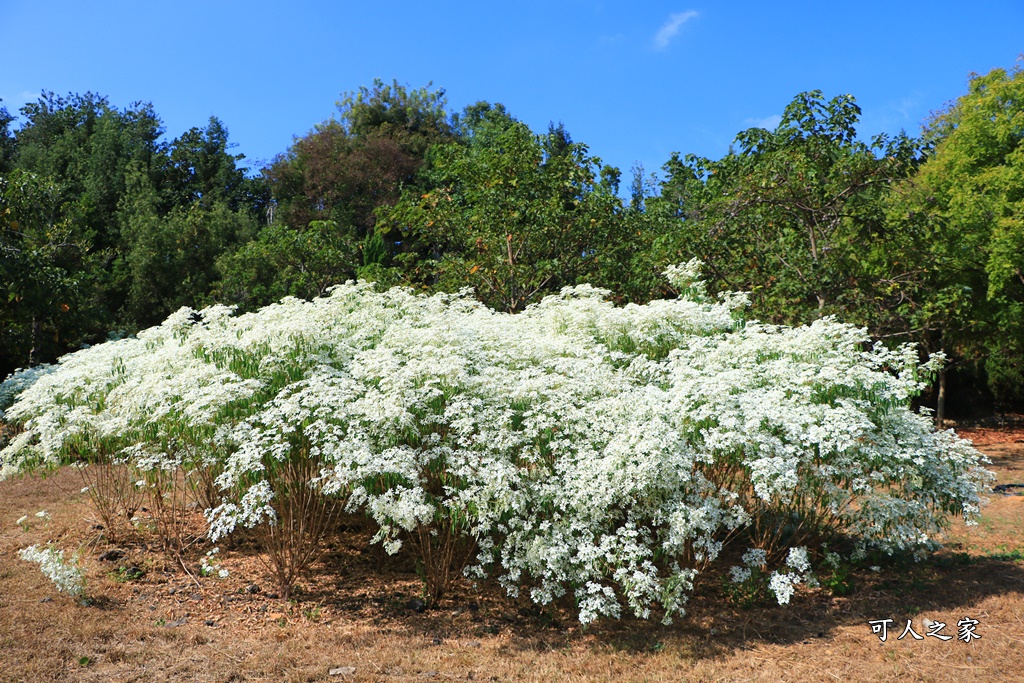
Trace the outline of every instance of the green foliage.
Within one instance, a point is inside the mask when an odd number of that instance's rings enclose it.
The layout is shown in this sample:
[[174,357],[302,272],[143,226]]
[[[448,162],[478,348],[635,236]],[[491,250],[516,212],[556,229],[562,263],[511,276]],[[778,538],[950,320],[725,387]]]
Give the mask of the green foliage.
[[245,178],[245,169],[236,165],[242,156],[228,154],[227,129],[213,117],[204,131],[195,127],[169,144],[160,142],[162,126],[150,104],[136,103],[120,111],[96,94],[58,96],[48,92],[21,109],[25,123],[11,136],[8,128],[14,119],[0,106],[0,171],[4,185],[3,212],[2,313],[0,377],[16,367],[51,360],[81,344],[101,341],[113,330],[134,331],[160,320],[179,306],[204,302],[217,275],[215,259],[250,238],[256,228],[255,217],[267,204],[260,182]]
[[418,172],[431,145],[452,141],[456,127],[448,114],[443,90],[409,89],[395,82],[388,86],[378,79],[371,87],[346,94],[338,104],[339,116],[316,126],[262,172],[273,198],[271,221],[251,243],[223,257],[219,264],[223,277],[214,290],[223,299],[249,308],[270,303],[287,294],[310,298],[324,293],[328,287],[359,276],[393,285],[399,278],[388,266],[395,248],[374,231],[376,209],[397,203],[403,188],[419,187]]
[[119,235],[118,206],[125,192],[128,169],[135,163],[149,170],[161,152],[157,140],[162,132],[161,124],[150,104],[136,103],[122,111],[112,108],[106,99],[91,93],[62,97],[46,91],[37,102],[25,105],[21,112],[26,121],[16,133],[15,166],[56,182],[66,189],[67,199],[61,211],[85,232],[93,235],[94,248],[105,249],[116,246]]
[[377,231],[394,244],[401,244],[401,253],[394,257],[409,282],[451,292],[470,285],[482,301],[499,310],[517,311],[562,287],[588,280],[604,287],[627,281],[632,242],[626,238],[621,203],[609,186],[599,179],[600,160],[590,155],[585,145],[573,143],[562,127],[538,137],[502,109],[481,103],[468,109],[462,121],[465,142],[433,147],[424,173],[431,191],[407,190],[397,205],[379,210]]
[[820,90],[799,94],[787,107],[775,131],[755,127],[737,135],[738,148],[720,160],[674,155],[665,167],[668,174],[660,197],[649,200],[649,211],[660,221],[670,223],[655,247],[655,259],[666,264],[698,257],[705,260],[712,290],[750,291],[755,316],[783,324],[802,323],[830,314],[880,330],[891,298],[878,292],[884,281],[901,278],[875,261],[873,248],[886,238],[883,199],[892,181],[912,172],[917,151],[915,142],[901,135],[891,140],[879,135],[869,145],[857,140],[855,126],[861,111],[850,94],[825,100]]
[[1024,202],[1024,70],[1018,67],[1012,70],[996,69],[986,75],[972,77],[968,92],[932,120],[925,134],[934,148],[908,192],[907,210],[924,217],[934,235],[932,251],[944,269],[939,291],[954,292],[946,305],[960,313],[945,330],[943,344],[962,357],[983,359],[991,387],[998,398],[1024,400]]
[[806,323],[828,314],[865,327],[875,339],[917,342],[924,352],[944,351],[952,363],[982,378],[1004,407],[1024,399],[1024,78],[1020,67],[972,77],[968,93],[931,119],[922,142],[903,135],[857,140],[858,106],[850,94],[827,100],[819,90],[799,94],[774,130],[753,128],[738,134],[735,148],[719,160],[674,154],[661,184],[635,167],[620,200],[621,174],[574,140],[561,122],[538,136],[500,105],[480,102],[450,114],[444,90],[377,81],[341,96],[336,116],[299,138],[256,177],[247,177],[242,155],[232,154],[226,126],[216,117],[167,143],[153,106],[136,102],[120,110],[97,94],[59,96],[49,92],[22,108],[21,124],[0,104],[0,378],[15,368],[53,359],[81,345],[152,325],[179,307],[219,302],[254,309],[289,295],[310,298],[352,278],[446,292],[470,287],[487,305],[516,312],[565,286],[585,282],[609,289],[618,304],[679,294],[659,277],[668,264],[703,259],[710,292],[750,291],[753,317],[776,323]]
[[730,603],[746,609],[752,607],[768,605],[772,597],[768,589],[767,575],[758,568],[752,568],[748,576],[741,581],[737,582],[726,576],[721,577],[721,585],[727,599]]
[[31,173],[15,170],[0,179],[0,285],[0,346],[5,364],[31,365],[54,357],[70,339],[75,341],[84,305],[82,287],[85,265],[89,263],[89,241],[67,217],[61,216],[59,209],[64,200],[66,189]]
[[422,159],[431,145],[444,143],[454,137],[453,123],[448,113],[444,90],[430,90],[430,82],[426,87],[413,90],[401,85],[395,80],[389,86],[379,79],[375,79],[371,87],[362,86],[358,91],[346,93],[341,101],[337,103],[341,121],[350,136],[365,139],[384,138],[394,140],[407,155]]
[[262,203],[252,194],[259,194],[245,176],[246,169],[236,165],[245,155],[229,155],[228,131],[217,117],[211,117],[206,129],[192,128],[171,143],[160,171],[166,209],[181,206],[189,206],[197,203],[208,209],[220,204],[226,204],[230,210],[236,211],[250,203],[256,205]]
[[835,553],[826,552],[824,565],[827,569],[820,573],[819,580],[820,585],[830,591],[833,595],[840,596],[848,595],[854,591],[855,585],[851,573],[853,568],[851,564]]
[[14,121],[14,117],[10,114],[6,107],[2,105],[2,99],[0,99],[0,174],[6,173],[10,170],[13,159],[15,147],[15,142],[13,134],[10,128],[10,124]]
[[278,222],[263,228],[255,239],[246,243],[235,252],[223,255],[216,264],[221,276],[214,288],[212,296],[248,309],[289,296],[308,299],[325,294],[328,288],[354,277],[359,244],[350,232],[339,230],[337,222],[326,221],[312,221],[305,229],[297,230]]

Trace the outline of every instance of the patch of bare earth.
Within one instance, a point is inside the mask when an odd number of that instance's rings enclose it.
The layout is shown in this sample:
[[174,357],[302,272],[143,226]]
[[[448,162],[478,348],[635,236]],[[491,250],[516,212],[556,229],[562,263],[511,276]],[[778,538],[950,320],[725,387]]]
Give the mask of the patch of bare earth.
[[[495,586],[462,584],[436,608],[417,613],[409,605],[420,589],[410,558],[388,558],[367,545],[368,533],[354,525],[342,528],[290,604],[277,599],[253,547],[244,540],[220,550],[228,578],[198,576],[199,561],[209,546],[193,547],[182,565],[165,558],[144,530],[112,543],[98,524],[75,470],[64,470],[48,478],[23,478],[0,483],[0,681],[417,681],[430,680],[527,681],[1024,681],[1024,495],[993,495],[977,528],[954,524],[943,551],[926,563],[903,562],[851,574],[853,592],[838,598],[824,589],[798,592],[790,606],[741,608],[730,603],[716,579],[701,585],[688,607],[688,616],[669,627],[628,618],[583,630],[564,606],[543,609],[505,597]],[[34,564],[16,559],[19,548],[51,542],[84,558],[89,604],[59,594]],[[989,455],[1000,484],[1024,483],[1024,430],[988,429],[964,433]],[[975,619],[978,638],[968,644],[957,638],[957,621]],[[946,623],[947,642],[928,635],[925,620]],[[885,643],[868,625],[869,620],[891,619]],[[922,640],[901,636],[908,619]],[[123,553],[114,560],[99,558],[110,549]],[[25,527],[15,521],[27,514]]]

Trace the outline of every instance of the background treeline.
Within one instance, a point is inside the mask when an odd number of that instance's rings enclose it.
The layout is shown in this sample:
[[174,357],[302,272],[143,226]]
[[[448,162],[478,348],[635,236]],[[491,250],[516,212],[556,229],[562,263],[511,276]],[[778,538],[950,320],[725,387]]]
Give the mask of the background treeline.
[[231,152],[226,127],[215,118],[169,142],[151,105],[137,103],[120,110],[98,95],[44,95],[15,118],[0,105],[0,376],[95,342],[153,325],[180,307],[223,302],[248,311],[290,295],[311,298],[348,279],[362,278],[431,291],[471,288],[485,304],[514,312],[565,286],[586,282],[609,289],[620,304],[673,295],[660,273],[669,264],[702,258],[710,289],[751,291],[753,317],[787,325],[830,315],[865,327],[882,342],[916,341],[924,352],[944,351],[951,361],[931,397],[940,409],[948,393],[958,411],[1020,407],[1024,393],[1024,71],[998,69],[971,79],[968,92],[926,123],[921,136],[857,138],[858,106],[849,94],[828,99],[818,90],[797,95],[774,130],[755,128],[738,133],[734,148],[719,160],[673,154],[660,180],[635,167],[625,181],[559,124],[538,135],[499,104],[481,102],[453,114],[442,91],[376,82],[344,97],[334,118],[316,126],[255,175]]

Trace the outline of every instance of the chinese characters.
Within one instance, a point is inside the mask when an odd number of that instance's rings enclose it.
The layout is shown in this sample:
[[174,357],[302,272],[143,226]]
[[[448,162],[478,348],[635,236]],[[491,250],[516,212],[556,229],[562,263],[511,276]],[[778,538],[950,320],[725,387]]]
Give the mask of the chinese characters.
[[[909,636],[914,640],[923,640],[927,637],[933,637],[943,641],[952,640],[954,636],[942,632],[948,627],[946,623],[925,618],[923,622],[924,629],[928,629],[923,636],[913,629],[912,619],[908,619],[902,633],[895,638],[900,641]],[[977,631],[980,621],[965,616],[956,623],[957,628],[956,639],[969,644],[974,640],[982,637]],[[868,621],[872,634],[876,634],[881,642],[886,642],[890,630],[896,622],[889,618]]]

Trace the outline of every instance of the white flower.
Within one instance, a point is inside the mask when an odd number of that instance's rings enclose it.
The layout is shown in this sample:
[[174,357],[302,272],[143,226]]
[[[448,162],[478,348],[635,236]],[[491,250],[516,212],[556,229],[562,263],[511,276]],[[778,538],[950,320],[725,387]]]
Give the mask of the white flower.
[[773,572],[769,581],[769,589],[776,597],[779,605],[788,604],[795,590],[794,585],[800,581],[795,575],[787,573],[781,574],[777,572]]
[[71,564],[65,563],[63,551],[49,546],[41,549],[34,545],[19,551],[19,557],[24,560],[40,564],[40,569],[45,576],[51,580],[59,591],[75,596],[81,595],[84,590],[84,582],[82,572],[76,560]]
[[[888,552],[920,550],[942,527],[948,509],[976,518],[987,474],[977,452],[951,432],[935,432],[927,416],[910,411],[910,401],[923,387],[916,349],[871,345],[865,331],[827,318],[795,329],[741,321],[742,294],[711,300],[699,278],[699,262],[668,269],[680,298],[615,307],[602,290],[586,285],[568,287],[515,316],[489,310],[464,293],[424,296],[402,288],[380,293],[367,283],[347,283],[310,302],[291,298],[242,316],[225,307],[179,310],[157,327],[65,356],[57,366],[21,389],[5,416],[26,428],[0,452],[0,476],[76,458],[88,444],[117,445],[119,458],[146,477],[213,472],[224,501],[205,515],[215,540],[239,526],[277,525],[283,471],[296,464],[310,473],[305,486],[371,518],[379,530],[373,540],[394,554],[406,536],[452,523],[480,546],[477,564],[467,570],[474,578],[493,573],[510,594],[529,583],[533,600],[546,604],[574,590],[582,621],[620,614],[624,608],[645,619],[658,606],[667,618],[682,611],[697,571],[710,570],[726,549],[722,545],[766,506],[782,520],[810,500],[860,544],[852,560],[870,545]],[[770,578],[780,604],[789,601],[795,583],[812,581],[807,548],[790,548],[783,569]],[[753,547],[728,574],[740,582],[767,568],[768,552]]]
[[767,562],[767,554],[765,550],[760,548],[751,548],[746,551],[742,557],[742,560],[747,567],[752,568],[759,568],[764,566]]
[[794,547],[790,548],[786,563],[790,567],[801,573],[806,573],[810,568],[810,562],[808,556],[806,547]]
[[730,569],[731,582],[739,584],[745,582],[751,577],[751,569],[747,567],[733,566]]

